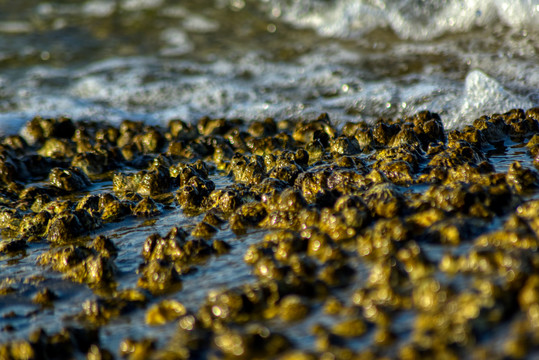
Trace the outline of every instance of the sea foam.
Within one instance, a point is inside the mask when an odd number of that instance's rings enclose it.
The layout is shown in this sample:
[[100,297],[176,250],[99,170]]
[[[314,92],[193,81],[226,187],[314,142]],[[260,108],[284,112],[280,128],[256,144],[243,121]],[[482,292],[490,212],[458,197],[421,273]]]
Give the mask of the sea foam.
[[334,1],[312,0],[272,0],[270,10],[272,14],[278,13],[286,21],[295,26],[312,28],[322,35],[334,37],[354,37],[359,36],[377,28],[391,28],[401,39],[421,40],[432,39],[442,35],[467,31],[477,26],[482,27],[493,25],[500,20],[510,27],[535,31],[539,31],[539,0],[450,0],[446,1],[432,0],[340,0]]

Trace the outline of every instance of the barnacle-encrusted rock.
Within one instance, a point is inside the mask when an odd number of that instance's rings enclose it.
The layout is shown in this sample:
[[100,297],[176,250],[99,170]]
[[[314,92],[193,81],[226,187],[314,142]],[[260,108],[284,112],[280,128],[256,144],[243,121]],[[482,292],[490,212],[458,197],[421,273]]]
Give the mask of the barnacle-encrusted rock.
[[372,213],[380,217],[391,218],[402,212],[404,207],[404,200],[402,194],[393,186],[386,183],[380,183],[372,186],[366,193],[364,198],[367,205]]
[[192,236],[197,237],[209,239],[210,238],[216,233],[217,233],[218,229],[212,225],[203,221],[199,223],[198,223],[191,233]]
[[35,294],[33,298],[32,297],[33,302],[34,302],[43,306],[51,306],[53,302],[57,299],[58,299],[58,295],[56,294],[48,288],[44,288],[44,289]]
[[113,296],[107,297],[99,297],[94,300],[88,300],[82,303],[82,310],[77,317],[81,320],[94,325],[102,325],[119,316],[128,314],[143,306],[148,302],[148,298],[145,293],[135,289],[126,289],[113,294]]
[[148,309],[145,316],[147,324],[152,325],[161,325],[171,321],[179,318],[187,313],[185,306],[181,303],[177,301],[173,300],[164,300],[157,304],[156,304]]
[[50,212],[45,211],[41,211],[38,213],[28,214],[24,216],[21,222],[20,227],[20,231],[23,236],[43,236],[46,234],[48,225],[51,218]]
[[55,216],[50,220],[48,229],[47,233],[47,237],[50,242],[59,243],[65,243],[71,241],[84,232],[84,228],[78,216],[73,213],[69,212],[65,212],[59,214]]
[[46,157],[53,158],[57,158],[61,159],[73,157],[74,153],[74,147],[73,143],[65,139],[50,138],[46,140],[46,141],[42,148],[38,150],[38,154]]
[[181,287],[181,282],[180,275],[176,270],[173,264],[162,260],[151,260],[148,264],[144,265],[141,271],[141,275],[137,283],[138,286],[147,290],[154,294],[161,294],[175,290],[179,290]]
[[278,314],[280,318],[286,321],[296,321],[300,320],[304,318],[308,315],[309,311],[309,307],[306,303],[301,297],[294,295],[289,295],[280,300]]
[[17,160],[14,155],[4,149],[0,149],[0,183],[5,184],[9,184],[15,181],[20,180],[27,180],[29,176],[29,172],[24,162]]
[[164,139],[162,134],[156,128],[150,127],[146,127],[141,134],[137,134],[133,139],[133,143],[134,142],[138,148],[140,152],[145,153],[154,153],[159,151],[162,147],[164,143]]
[[295,141],[301,142],[305,144],[308,143],[314,139],[318,139],[325,145],[323,146],[328,146],[330,139],[335,137],[336,133],[335,129],[331,126],[331,122],[328,114],[324,113],[319,116],[316,120],[312,121],[301,121],[296,124],[292,136]]
[[251,185],[260,183],[266,175],[266,170],[264,161],[262,157],[256,155],[250,158],[240,154],[236,153],[232,159],[231,158],[230,166],[232,174],[236,182]]
[[510,165],[506,176],[506,180],[508,184],[512,187],[519,193],[523,193],[528,190],[535,188],[539,185],[539,175],[532,170],[524,168],[519,162],[515,162]]
[[225,189],[223,190],[216,190],[211,193],[209,197],[209,201],[216,207],[224,213],[230,213],[234,211],[242,204],[242,200],[240,194],[232,189]]
[[267,294],[278,290],[268,285],[258,285],[250,286],[246,285],[244,289],[240,288],[236,288],[219,291],[214,290],[209,292],[203,306],[199,309],[198,316],[204,326],[210,326],[214,323],[238,322],[243,323],[247,321],[251,318],[261,317],[260,311],[268,307],[266,300]]
[[5,254],[17,252],[21,251],[27,248],[27,246],[26,241],[22,240],[13,240],[9,241],[8,239],[7,241],[3,240],[5,241],[0,241],[0,254]]
[[340,322],[334,325],[331,330],[335,335],[346,337],[358,337],[364,334],[367,328],[365,322],[360,318],[355,318]]
[[71,164],[72,167],[76,167],[81,169],[87,176],[97,175],[101,174],[108,170],[113,169],[116,165],[115,161],[109,153],[102,151],[89,151],[85,152],[79,153],[73,157]]
[[128,175],[120,173],[115,174],[113,178],[113,190],[117,193],[136,192],[144,196],[151,196],[160,194],[168,191],[171,185],[169,173],[163,167],[158,167],[151,170],[144,170],[132,175]]
[[84,172],[83,172],[78,168],[73,167],[66,169],[60,168],[56,168],[52,169],[49,175],[49,180],[50,184],[54,186],[63,190],[71,192],[76,191],[82,190],[89,186],[90,186],[91,182]]
[[215,239],[212,244],[212,248],[216,254],[221,255],[225,254],[229,252],[230,252],[231,246],[226,242],[221,240]]
[[109,193],[104,193],[99,196],[99,203],[98,205],[102,220],[105,222],[110,222],[117,221],[126,215],[130,213],[129,205],[121,201],[113,195]]
[[101,256],[109,258],[115,258],[118,253],[118,249],[114,243],[109,238],[102,235],[98,235],[92,242],[91,247],[101,255]]
[[143,245],[142,255],[145,260],[175,260],[181,258],[183,254],[182,246],[184,245],[187,235],[181,228],[174,228],[163,238],[156,234],[150,235],[145,241]]
[[230,226],[232,230],[236,232],[240,232],[245,231],[247,227],[252,226],[256,226],[266,217],[267,213],[266,207],[261,203],[256,202],[252,202],[243,205],[232,214],[229,220]]
[[228,329],[217,333],[214,340],[214,344],[225,357],[244,358],[273,358],[279,354],[290,348],[291,344],[289,340],[284,336],[280,334],[271,332],[268,328],[261,326],[254,326],[247,329],[245,333]]
[[436,223],[429,228],[425,234],[425,238],[429,241],[450,245],[458,245],[467,239],[473,239],[474,235],[482,232],[487,225],[483,222],[476,220],[461,218],[451,218],[453,219],[442,220]]
[[161,213],[161,212],[158,206],[155,201],[148,197],[146,197],[139,201],[132,209],[133,215],[141,217],[150,217],[155,216]]
[[63,273],[69,278],[75,281],[91,284],[109,283],[113,280],[116,267],[110,258],[102,256],[88,248],[79,246],[70,245],[68,246],[54,249],[42,255],[38,259],[38,263],[42,265],[49,265],[55,270]]
[[210,196],[215,188],[214,184],[211,180],[201,178],[203,177],[192,176],[187,181],[176,193],[175,198],[177,202],[185,211],[192,212],[200,212],[200,207]]
[[2,206],[0,209],[0,228],[5,229],[17,230],[21,222],[22,215],[20,211],[6,207]]

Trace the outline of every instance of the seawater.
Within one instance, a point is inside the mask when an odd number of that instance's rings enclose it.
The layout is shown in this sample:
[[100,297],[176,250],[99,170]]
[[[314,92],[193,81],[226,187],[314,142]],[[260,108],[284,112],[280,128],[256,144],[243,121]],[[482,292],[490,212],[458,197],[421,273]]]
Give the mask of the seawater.
[[[170,0],[64,1],[41,2],[21,0],[0,2],[0,134],[15,134],[33,116],[67,116],[77,120],[107,121],[116,124],[125,119],[141,120],[149,124],[163,125],[176,117],[190,122],[204,116],[252,119],[312,117],[326,111],[335,123],[411,115],[425,108],[439,113],[448,129],[471,123],[478,115],[539,106],[539,1],[407,0],[403,1],[381,0],[336,1],[308,0],[203,0],[180,2]],[[0,317],[13,313],[14,317],[0,319],[0,327],[10,322],[16,331],[0,333],[0,341],[24,337],[38,326],[52,333],[71,323],[85,301],[98,296],[86,286],[63,280],[61,274],[47,271],[43,284],[62,296],[53,309],[35,313],[36,306],[30,300],[36,286],[23,282],[44,272],[34,264],[44,245],[32,244],[23,257],[0,259],[0,281],[14,277],[17,294],[0,297]],[[261,238],[256,232],[238,239],[226,230],[223,237],[234,245],[230,255],[211,259],[193,275],[185,277],[182,290],[173,296],[195,311],[209,291],[255,280],[242,258],[247,247]],[[151,233],[165,234],[171,226],[193,227],[201,218],[187,218],[177,209],[151,222],[134,220],[107,226],[99,232],[111,236],[120,249],[118,282],[123,289],[136,285],[141,243]],[[152,329],[144,325],[144,310],[106,325],[101,334],[105,346],[115,351],[122,338],[152,336],[165,342],[172,326]],[[288,329],[305,348],[313,340],[302,327]],[[358,264],[358,280],[367,272]],[[506,167],[505,158],[499,158],[500,172]]]
[[439,112],[448,128],[472,122],[477,115],[505,111],[515,107],[527,108],[539,104],[539,0],[451,0],[442,2],[431,0],[348,0],[334,1],[312,0],[205,0],[181,2],[166,0],[104,0],[40,2],[22,0],[15,2],[0,2],[0,133],[16,133],[24,122],[36,115],[118,122],[125,118],[141,120],[153,124],[164,124],[173,117],[190,121],[206,116],[257,119],[268,117],[312,117],[327,111],[335,123],[409,115],[424,109]]

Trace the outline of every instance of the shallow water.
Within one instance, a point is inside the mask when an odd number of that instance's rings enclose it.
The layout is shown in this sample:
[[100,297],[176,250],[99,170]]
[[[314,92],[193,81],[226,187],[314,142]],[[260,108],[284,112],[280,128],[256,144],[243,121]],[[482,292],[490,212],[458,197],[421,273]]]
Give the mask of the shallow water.
[[[528,108],[539,104],[539,1],[419,1],[363,0],[359,1],[285,0],[202,0],[179,3],[171,0],[103,0],[42,2],[29,1],[0,1],[0,134],[16,134],[24,123],[35,115],[68,117],[118,123],[125,118],[141,120],[151,124],[164,124],[176,117],[192,122],[202,116],[239,117],[247,119],[309,117],[328,111],[334,123],[411,115],[424,108],[440,113],[447,128],[469,124],[477,115],[506,111],[515,107]],[[23,256],[0,258],[0,282],[13,277],[16,293],[0,297],[0,328],[10,323],[16,329],[10,332],[0,331],[0,341],[24,337],[34,328],[43,327],[51,333],[76,322],[71,319],[85,300],[97,297],[88,287],[62,279],[62,275],[36,267],[35,260],[48,246],[33,243]],[[230,255],[209,259],[197,272],[184,278],[183,290],[171,295],[195,311],[209,290],[255,280],[249,267],[241,260],[248,245],[261,239],[257,232],[239,238],[227,229],[222,238],[234,245]],[[117,225],[108,225],[95,234],[109,234],[121,250],[117,262],[121,288],[135,287],[141,245],[149,234],[157,232],[163,235],[173,226],[192,227],[200,218],[185,217],[179,209],[171,209],[153,222],[132,219]],[[122,338],[154,334],[164,343],[173,325],[150,329],[144,325],[142,310],[105,326],[100,334],[106,346],[115,352]],[[35,314],[36,306],[29,299],[43,285],[60,295],[53,309]],[[530,166],[532,161],[510,145],[506,154],[491,157],[497,171],[502,173],[516,157]],[[301,347],[310,347],[314,338],[304,332],[309,323],[287,329]],[[45,280],[36,284],[24,280],[42,274]],[[431,257],[441,256],[441,249],[432,247]],[[367,271],[359,265],[357,278]],[[325,322],[324,316],[312,316],[317,321]],[[345,291],[338,296],[349,297]]]

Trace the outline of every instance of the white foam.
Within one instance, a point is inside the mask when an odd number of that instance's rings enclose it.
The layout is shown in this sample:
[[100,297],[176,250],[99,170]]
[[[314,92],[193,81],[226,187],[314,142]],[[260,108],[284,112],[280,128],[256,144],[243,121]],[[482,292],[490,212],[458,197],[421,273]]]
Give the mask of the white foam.
[[95,17],[106,17],[111,15],[114,11],[116,5],[115,2],[108,1],[102,0],[95,0],[84,3],[82,11],[86,14]]
[[422,40],[435,38],[448,33],[455,33],[468,31],[475,26],[488,26],[496,24],[499,20],[516,29],[528,29],[534,31],[539,31],[539,0],[450,0],[446,1],[432,0],[378,0],[374,1],[362,0],[338,0],[334,1],[310,0],[297,0],[293,1],[279,0],[273,0],[268,11],[270,15],[278,14],[284,20],[296,26],[313,28],[320,34],[326,36],[349,37],[357,37],[376,28],[390,27],[400,37],[404,39]]
[[172,28],[166,28],[161,34],[161,40],[165,42],[167,46],[161,49],[160,53],[164,56],[176,56],[185,54],[190,52],[194,49],[194,45],[190,39],[186,32],[180,29]]
[[22,21],[0,21],[0,33],[13,34],[28,33],[32,31],[33,30],[33,26],[28,22]]
[[515,28],[526,27],[532,28],[537,30],[539,26],[539,1],[535,0],[497,0],[496,3],[498,11],[498,14],[505,23]]
[[213,32],[217,31],[220,27],[218,22],[199,15],[192,15],[188,17],[183,21],[183,27],[187,30],[193,32],[204,33]]
[[[515,95],[508,91],[498,82],[480,70],[473,70],[467,76],[465,82],[464,91],[462,95],[462,105],[459,112],[461,119],[458,123],[459,126],[463,123],[472,121],[479,116],[484,114],[501,113],[506,112],[514,108],[521,108],[526,109],[532,106],[530,102]],[[448,125],[458,125],[456,123]]]
[[156,9],[163,5],[164,1],[165,0],[123,0],[122,3],[122,8],[126,10],[133,11],[143,10]]
[[401,8],[392,7],[387,13],[388,21],[391,27],[400,37],[405,39],[422,40],[430,39],[441,36],[446,33],[465,32],[475,26],[484,26],[494,21],[495,17],[495,10],[493,6],[486,1],[450,1],[448,2],[426,2],[424,8],[415,4],[410,5],[409,7]]
[[386,17],[383,10],[374,6],[367,4],[363,1],[338,1],[332,2],[308,1],[295,1],[290,5],[281,1],[277,1],[271,11],[272,14],[279,14],[284,20],[297,26],[314,28],[319,33],[325,36],[338,36],[345,37],[353,34],[364,33],[378,27],[383,27],[387,25]]
[[159,12],[161,16],[175,18],[184,18],[188,16],[189,14],[188,10],[184,7],[180,5],[170,5],[166,6],[163,6],[160,10]]

